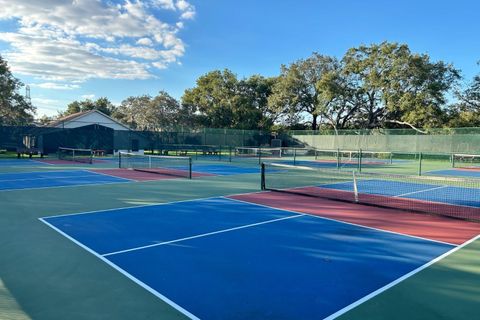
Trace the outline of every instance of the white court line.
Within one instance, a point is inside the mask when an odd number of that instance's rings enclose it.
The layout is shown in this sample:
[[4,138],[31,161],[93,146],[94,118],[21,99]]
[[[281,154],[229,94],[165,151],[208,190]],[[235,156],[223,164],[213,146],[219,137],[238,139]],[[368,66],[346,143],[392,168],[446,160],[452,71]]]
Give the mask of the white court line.
[[109,182],[95,183],[85,184],[67,185],[59,186],[39,187],[22,188],[12,189],[0,189],[0,193],[5,192],[13,192],[18,191],[35,190],[47,189],[60,188],[67,188],[80,187],[93,186],[97,186],[115,184],[120,184],[127,183],[127,181],[123,182],[124,181],[119,181],[117,182]]
[[30,161],[36,162],[44,165],[47,164],[45,165],[49,165],[51,166],[55,164],[43,162],[42,160],[38,160],[30,159]]
[[135,251],[165,245],[179,242],[209,236],[233,231],[247,228],[254,227],[260,225],[268,224],[284,220],[296,218],[305,216],[305,214],[298,214],[296,215],[290,216],[264,221],[246,225],[225,229],[207,233],[197,235],[178,239],[149,245],[141,246],[133,248],[117,251],[109,253],[103,254],[104,257],[113,255]]
[[51,177],[35,178],[15,179],[6,179],[4,180],[0,179],[0,182],[6,182],[25,181],[45,180],[67,179],[82,178],[90,177],[94,177],[95,175],[90,174],[89,175],[85,175],[65,176],[59,176]]
[[[121,207],[100,210],[96,210],[81,212],[64,214],[49,216],[45,216],[41,218],[51,218],[69,216],[81,215],[88,214],[93,214],[112,211],[119,211],[137,208],[166,205],[171,204],[187,202],[199,201],[213,199],[219,198],[217,199],[225,198],[228,200],[234,200],[227,197],[238,195],[253,194],[267,192],[271,191],[258,191],[256,192],[249,192],[230,194],[223,196],[219,196],[217,195],[208,197],[192,199],[187,199],[168,202],[164,202],[154,203],[142,205]],[[177,179],[173,181],[178,181]],[[146,182],[151,182],[150,180]]]
[[[139,180],[130,179],[122,177],[120,177],[113,175],[108,175],[110,174],[95,171],[95,169],[87,169],[86,171],[96,174],[105,176],[110,177],[116,178],[121,180],[125,180],[131,182],[135,182]],[[118,170],[118,168],[116,169],[97,169],[100,170]]]
[[80,247],[98,258],[114,269],[116,270],[132,281],[148,291],[184,315],[193,320],[199,320],[199,318],[174,302],[154,289],[138,279],[123,269],[116,265],[112,262],[105,258],[62,231],[49,223],[42,218],[39,218],[39,220]]
[[409,278],[423,270],[435,263],[441,260],[480,238],[480,235],[477,236],[464,243],[461,245],[454,248],[438,257],[410,272],[386,285],[367,295],[351,304],[323,319],[326,320],[331,320],[336,318],[340,316],[363,303],[369,300],[392,287],[405,280]]
[[381,229],[373,227],[358,224],[344,221],[326,217],[297,211],[278,208],[267,205],[250,202],[233,198],[227,198],[232,200],[244,203],[257,205],[271,209],[289,212],[292,213],[301,214],[307,216],[313,217],[319,219],[335,222],[343,224],[350,225],[367,229],[398,235],[422,240],[432,242],[453,246],[457,246],[456,244],[445,242],[444,241],[431,239],[418,236],[411,235],[393,231]]
[[37,171],[19,172],[13,172],[15,173],[9,172],[4,172],[0,173],[0,176],[5,175],[10,175],[21,174],[19,175],[28,174],[36,174],[55,173],[63,173],[68,172],[66,173],[79,172],[84,172],[89,170],[83,169],[78,169],[76,170],[55,170],[41,171]]
[[[450,187],[446,185],[443,186],[435,187],[427,189],[415,191],[393,196],[394,197],[401,197],[413,194],[416,194],[431,191],[435,190]],[[427,200],[428,202],[428,199]]]

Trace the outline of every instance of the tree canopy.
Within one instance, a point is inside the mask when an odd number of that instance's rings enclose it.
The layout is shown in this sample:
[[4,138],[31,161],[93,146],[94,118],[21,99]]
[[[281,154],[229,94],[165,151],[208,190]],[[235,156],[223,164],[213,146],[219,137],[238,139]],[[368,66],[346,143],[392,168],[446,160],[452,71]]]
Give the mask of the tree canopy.
[[5,60],[0,55],[0,125],[21,125],[30,124],[33,120],[36,108],[18,91],[25,85],[13,76]]
[[111,115],[115,108],[115,107],[105,96],[94,101],[89,99],[81,101],[75,101],[67,105],[67,109],[59,114],[60,117],[66,116],[80,112],[83,112],[93,110],[97,110],[107,115]]
[[198,118],[203,125],[209,127],[228,128],[251,129],[263,128],[267,129],[272,123],[271,117],[272,113],[268,106],[267,101],[272,89],[274,80],[270,78],[266,78],[256,75],[246,79],[238,80],[237,76],[231,71],[227,69],[222,71],[217,70],[208,73],[202,76],[198,79],[195,87],[190,89],[186,90],[182,98],[182,104],[190,109],[195,111],[199,116]]
[[[199,77],[193,87],[186,90],[179,100],[160,90],[156,96],[144,95],[128,97],[116,107],[105,97],[94,100],[73,101],[60,116],[95,109],[113,117],[138,130],[167,130],[181,126],[192,128],[205,127],[270,130],[274,128],[330,128],[335,130],[349,128],[399,128],[408,127],[417,129],[447,126],[480,126],[480,73],[468,85],[461,86],[461,74],[452,64],[442,61],[435,61],[427,54],[412,52],[406,44],[383,42],[378,44],[364,45],[349,49],[343,56],[338,58],[314,52],[311,56],[280,66],[280,75],[272,77],[257,75],[241,78],[229,69],[213,70]],[[12,76],[5,61],[0,58],[1,122],[10,124],[31,122],[35,110],[18,91],[23,85]]]

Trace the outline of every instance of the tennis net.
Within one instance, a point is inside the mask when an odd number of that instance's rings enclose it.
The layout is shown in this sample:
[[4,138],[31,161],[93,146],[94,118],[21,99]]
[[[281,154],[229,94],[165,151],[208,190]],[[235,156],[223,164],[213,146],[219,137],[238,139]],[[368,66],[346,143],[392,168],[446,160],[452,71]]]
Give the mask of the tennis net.
[[294,166],[277,163],[262,163],[262,175],[261,184],[262,190],[266,190],[289,193],[312,197],[317,197],[409,211],[435,214],[463,219],[480,221],[480,180],[455,178],[416,176],[376,173],[361,173],[353,171],[344,171],[298,166]]
[[92,149],[83,149],[73,148],[59,147],[57,153],[59,161],[60,160],[72,161],[77,162],[92,164],[93,162],[93,153]]
[[149,173],[173,176],[182,177],[190,179],[192,178],[192,162],[191,157],[181,156],[161,156],[145,155],[119,152],[119,168],[130,169]]
[[456,168],[471,169],[476,169],[480,170],[480,155],[476,154],[452,154],[451,160],[452,164],[452,167]]

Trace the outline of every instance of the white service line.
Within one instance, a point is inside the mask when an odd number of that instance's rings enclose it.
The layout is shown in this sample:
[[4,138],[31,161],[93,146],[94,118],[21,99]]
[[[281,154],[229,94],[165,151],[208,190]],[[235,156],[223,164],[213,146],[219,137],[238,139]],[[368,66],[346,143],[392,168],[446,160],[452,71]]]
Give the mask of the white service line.
[[[106,173],[100,172],[95,171],[95,169],[87,169],[87,171],[88,171],[95,174],[102,175],[107,177],[116,178],[121,180],[125,180],[131,182],[135,182],[138,180],[130,179],[113,175],[110,175]],[[111,169],[98,169],[101,170],[113,170]],[[112,169],[115,170],[119,170],[117,169]]]
[[440,189],[450,187],[446,185],[443,186],[435,187],[427,189],[420,190],[412,192],[410,192],[398,195],[392,196],[395,197],[401,197],[413,194],[416,194],[431,191]]
[[340,316],[367,301],[403,281],[409,278],[437,262],[452,254],[460,249],[477,240],[480,239],[480,235],[477,236],[445,253],[438,257],[423,265],[399,278],[369,294],[351,304],[347,306],[327,317],[323,320],[332,320]]
[[149,245],[141,246],[129,249],[122,250],[114,252],[104,254],[101,256],[105,257],[118,254],[130,252],[150,248],[170,244],[188,240],[209,236],[217,234],[229,232],[233,231],[252,227],[260,225],[268,224],[284,220],[301,217],[305,216],[305,214],[296,214],[296,215],[279,218],[260,222],[241,226],[225,229],[207,233],[197,235],[178,239]]

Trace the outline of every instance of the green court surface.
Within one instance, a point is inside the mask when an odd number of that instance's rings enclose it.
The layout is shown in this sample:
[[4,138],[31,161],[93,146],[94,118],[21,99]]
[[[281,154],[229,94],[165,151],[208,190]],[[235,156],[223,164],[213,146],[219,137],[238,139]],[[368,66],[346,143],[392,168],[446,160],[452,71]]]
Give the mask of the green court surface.
[[[184,315],[103,262],[39,221],[41,217],[170,202],[259,191],[260,174],[240,174],[228,176],[208,176],[191,180],[181,179],[140,182],[9,191],[0,193],[0,319],[70,319],[183,319]],[[480,239],[471,243],[340,316],[341,319],[477,319],[480,302]],[[0,172],[26,172],[35,170],[29,167],[0,167]],[[40,166],[34,171],[70,169],[70,166]],[[245,164],[235,164],[246,167],[256,165],[249,162]],[[94,167],[105,168],[109,164],[99,164]],[[75,168],[86,168],[83,164]]]

